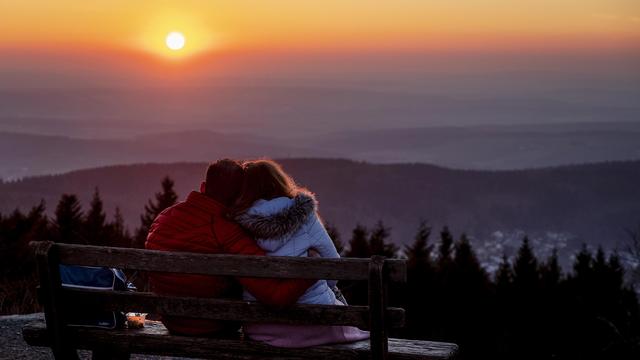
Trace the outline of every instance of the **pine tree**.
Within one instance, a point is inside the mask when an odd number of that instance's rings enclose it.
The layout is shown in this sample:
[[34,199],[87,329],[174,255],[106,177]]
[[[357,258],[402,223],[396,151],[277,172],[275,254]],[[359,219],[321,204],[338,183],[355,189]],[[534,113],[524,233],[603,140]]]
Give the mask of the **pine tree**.
[[103,209],[103,203],[100,197],[98,188],[96,188],[94,192],[92,200],[90,204],[90,208],[86,216],[84,224],[85,224],[85,238],[89,244],[103,246],[108,245],[108,240],[106,236],[105,223],[106,216]]
[[350,247],[346,254],[347,257],[367,258],[371,256],[371,252],[369,247],[368,238],[368,230],[362,225],[358,224],[354,229],[352,233],[352,236],[349,242]]
[[596,253],[596,255],[592,264],[594,272],[599,273],[605,273],[607,269],[607,265],[608,267],[606,256],[602,247],[598,246]]
[[109,243],[110,246],[123,247],[131,247],[132,243],[132,240],[128,231],[125,226],[123,216],[119,207],[116,207],[114,215],[113,221],[107,224]]
[[453,245],[454,239],[449,229],[446,225],[441,232],[440,237],[440,243],[438,249],[438,265],[441,271],[444,271],[449,265],[452,259]]
[[618,254],[614,252],[609,256],[608,265],[607,283],[609,283],[613,288],[620,289],[624,287],[625,269],[620,262],[620,258]]
[[433,250],[433,245],[429,244],[429,240],[432,230],[426,221],[421,221],[419,225],[418,230],[414,238],[412,245],[405,247],[405,254],[407,257],[408,268],[419,272],[427,268],[431,267],[431,254]]
[[[1,275],[14,274],[20,274],[26,269],[30,269],[35,267],[35,260],[33,251],[29,245],[30,241],[38,241],[49,240],[50,231],[45,213],[45,206],[43,201],[39,205],[34,206],[26,215],[17,209],[7,217],[0,215],[0,280],[2,279]],[[0,281],[0,308],[2,305],[2,295],[3,285]]]
[[513,298],[513,279],[514,275],[512,266],[506,254],[503,254],[502,259],[494,276],[495,290],[495,302],[493,306],[495,313],[496,321],[490,322],[496,334],[495,336],[502,349],[497,349],[501,356],[498,358],[510,358],[508,348],[512,341],[513,334],[512,334],[515,309],[516,309]]
[[114,213],[114,219],[112,223],[113,228],[115,232],[119,234],[123,234],[123,235],[127,233],[127,231],[124,224],[124,218],[119,207],[116,207]]
[[552,253],[546,261],[545,263],[540,266],[540,278],[545,289],[551,290],[556,288],[559,284],[562,276],[562,272],[560,266],[559,266],[557,250],[555,248]]
[[[530,348],[530,339],[538,335],[543,327],[541,323],[542,315],[540,305],[541,300],[539,283],[538,262],[530,245],[529,239],[525,236],[514,261],[513,301],[514,305],[512,310],[513,321],[509,323],[513,328],[512,333],[519,335],[513,338],[512,342],[515,351],[522,351],[524,354],[525,349]],[[536,359],[541,357],[539,352],[542,348],[530,349],[526,358]]]
[[542,340],[539,347],[543,354],[551,354],[556,353],[563,335],[563,330],[557,327],[548,325],[557,323],[564,317],[566,317],[566,313],[562,307],[564,306],[561,290],[562,272],[558,260],[557,250],[554,249],[551,255],[539,266],[540,280],[540,292],[538,296],[540,300],[537,305],[539,309],[539,318],[537,322],[545,331],[541,332],[540,337]]
[[539,278],[538,269],[538,262],[530,245],[528,237],[525,236],[522,244],[518,251],[514,264],[514,285],[519,291],[531,292],[536,290]]
[[487,314],[486,308],[491,304],[489,297],[490,291],[488,276],[480,264],[467,236],[464,233],[456,244],[448,281],[445,285],[447,289],[445,299],[447,304],[456,310],[448,314],[451,323],[458,324],[449,330],[452,338],[460,339],[460,343],[465,343],[468,348],[475,353],[479,348],[483,347],[483,340],[477,335],[486,329],[488,324],[493,320]]
[[486,271],[482,268],[476,255],[466,234],[462,234],[461,238],[456,244],[452,263],[451,278],[453,285],[458,287],[460,292],[469,294],[472,293],[477,298],[483,296],[488,287],[489,280]]
[[343,254],[344,250],[344,245],[341,239],[341,237],[337,228],[331,224],[327,222],[324,224],[327,232],[337,250],[338,254]]
[[58,204],[55,212],[57,231],[56,241],[70,243],[85,243],[85,239],[81,235],[83,227],[82,211],[81,206],[76,196],[71,194],[63,194]]
[[608,259],[603,249],[599,247],[594,256],[584,244],[582,249],[576,256],[574,262],[574,274],[568,281],[568,311],[571,316],[567,322],[576,324],[569,330],[575,334],[569,341],[569,346],[574,346],[581,351],[577,353],[583,358],[587,358],[594,353],[602,354],[601,358],[636,358],[639,351],[622,356],[620,350],[624,349],[625,343],[635,341],[630,339],[640,333],[640,322],[638,302],[633,290],[624,286],[624,271],[621,265],[617,254],[610,255]]
[[593,273],[593,256],[584,243],[581,250],[575,257],[573,266],[574,274],[573,278],[580,284],[584,284],[586,287],[591,282]]
[[0,214],[0,315],[20,313],[30,313],[40,311],[42,307],[38,305],[36,290],[38,281],[36,271],[35,256],[28,242],[50,240],[52,230],[45,213],[45,206],[42,202],[35,206],[26,214],[16,209],[11,214],[5,215]]
[[434,271],[431,259],[431,253],[433,249],[433,245],[429,244],[429,238],[431,234],[431,228],[424,220],[420,223],[412,245],[405,248],[405,254],[407,257],[407,286],[402,290],[403,298],[403,303],[406,304],[407,316],[407,324],[404,335],[413,338],[423,338],[429,335],[429,327],[424,326],[428,321],[433,296],[431,292],[434,286],[433,281]]
[[155,202],[151,199],[149,200],[147,205],[145,205],[145,212],[141,216],[141,225],[136,234],[134,247],[139,248],[143,248],[151,225],[157,216],[164,210],[177,202],[178,197],[174,190],[174,182],[167,176],[161,181],[162,191],[155,193]]
[[495,276],[495,282],[498,293],[506,292],[510,289],[513,282],[513,274],[512,267],[506,254],[503,254],[502,259]]
[[386,227],[382,221],[378,221],[371,232],[369,239],[369,248],[372,255],[377,255],[384,256],[388,258],[392,258],[395,257],[398,250],[397,246],[391,242],[387,241],[390,235],[390,228]]
[[463,233],[459,242],[455,246],[455,253],[453,259],[453,263],[458,272],[463,272],[469,274],[475,274],[477,275],[484,274],[484,270],[482,269],[475,253],[473,250],[471,245],[467,236]]
[[[362,225],[358,224],[352,231],[352,236],[349,242],[349,249],[346,253],[346,257],[367,258],[371,256],[368,239],[368,230]],[[367,304],[367,284],[363,282],[353,281],[340,281],[340,288],[350,305],[363,305]]]
[[49,223],[47,217],[45,213],[46,207],[44,200],[40,201],[39,205],[33,207],[29,212],[27,216],[28,226],[29,230],[28,237],[28,241],[38,241],[47,240],[50,235]]

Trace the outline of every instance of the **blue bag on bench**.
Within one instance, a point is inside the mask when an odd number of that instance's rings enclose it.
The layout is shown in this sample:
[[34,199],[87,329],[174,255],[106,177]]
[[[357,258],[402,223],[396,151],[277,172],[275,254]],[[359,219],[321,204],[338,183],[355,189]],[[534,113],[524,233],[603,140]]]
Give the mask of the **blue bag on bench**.
[[[121,270],[113,268],[69,265],[59,265],[60,271],[61,284],[63,288],[89,289],[93,290],[112,291],[134,291],[135,287],[131,283],[127,282],[125,274]],[[68,314],[68,322],[70,326],[85,326],[112,329],[124,327],[125,317],[123,313],[118,311],[93,311],[82,309],[78,309],[78,311]]]

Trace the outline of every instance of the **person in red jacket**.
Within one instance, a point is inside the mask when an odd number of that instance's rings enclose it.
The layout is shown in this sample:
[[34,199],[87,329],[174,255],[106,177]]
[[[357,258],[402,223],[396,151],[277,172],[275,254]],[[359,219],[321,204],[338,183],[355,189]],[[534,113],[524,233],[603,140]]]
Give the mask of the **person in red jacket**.
[[[223,159],[212,164],[207,168],[206,179],[201,184],[199,192],[193,190],[185,200],[166,209],[153,221],[144,247],[154,250],[223,254],[257,255],[264,256],[265,252],[243,231],[241,227],[226,216],[228,207],[232,205],[239,195],[243,179],[243,169],[235,160]],[[201,275],[163,273],[151,273],[149,277],[151,289],[156,294],[178,296],[216,298],[241,297],[240,289],[237,285],[237,281],[261,303],[276,306],[285,306],[293,304],[315,281],[311,280],[281,279],[235,278]],[[200,335],[217,334],[238,329],[232,324],[203,319],[197,319],[163,316],[162,321],[170,332],[187,335]]]

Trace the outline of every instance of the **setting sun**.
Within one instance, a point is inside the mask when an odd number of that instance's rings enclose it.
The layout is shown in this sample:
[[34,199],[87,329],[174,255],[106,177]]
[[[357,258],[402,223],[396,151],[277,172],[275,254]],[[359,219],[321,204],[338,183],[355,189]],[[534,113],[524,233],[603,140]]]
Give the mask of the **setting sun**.
[[182,33],[178,32],[170,32],[166,37],[165,42],[167,47],[172,50],[176,51],[182,49],[184,46],[186,41],[184,36]]
[[138,24],[134,35],[130,39],[129,45],[132,50],[144,52],[158,56],[160,59],[174,61],[181,63],[189,59],[218,50],[223,46],[223,35],[219,29],[215,28],[211,22],[207,22],[197,14],[186,11],[178,11],[158,10],[153,14],[147,15],[145,19]]

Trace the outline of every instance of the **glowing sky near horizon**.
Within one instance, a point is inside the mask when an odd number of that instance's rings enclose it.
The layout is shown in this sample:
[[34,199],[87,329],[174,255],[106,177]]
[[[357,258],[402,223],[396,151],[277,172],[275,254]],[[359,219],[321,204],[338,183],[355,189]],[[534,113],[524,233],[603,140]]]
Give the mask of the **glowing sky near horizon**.
[[[292,0],[0,0],[0,100],[9,105],[0,108],[0,127],[14,131],[50,131],[65,124],[70,118],[105,119],[105,129],[114,126],[126,134],[130,122],[164,121],[180,130],[184,121],[196,128],[220,120],[226,128],[241,131],[254,128],[254,124],[274,124],[273,132],[300,126],[299,131],[338,131],[366,126],[379,115],[379,126],[410,126],[538,121],[636,121],[640,91],[640,0],[334,0],[314,1]],[[384,121],[377,109],[376,95],[379,91],[416,96],[437,96],[430,109],[418,111],[391,96]],[[469,105],[447,107],[448,99],[455,98],[490,99],[486,115],[466,109]],[[168,105],[161,110],[145,100],[161,89],[171,89],[171,95],[156,102]],[[600,118],[588,111],[592,106],[621,107],[620,112]],[[520,109],[534,99],[549,99],[548,108],[536,108],[535,115]],[[72,95],[68,107],[50,100],[49,90]],[[555,119],[551,114],[564,103],[585,106],[575,113],[558,111]],[[101,134],[104,129],[91,128],[77,130],[83,134]],[[170,40],[166,41],[170,33],[182,33],[185,41]],[[237,88],[266,89],[255,93],[233,92]],[[134,91],[139,97],[119,96],[119,91]],[[34,96],[43,98],[42,107],[34,106]],[[305,88],[323,89],[309,97]],[[44,126],[37,121],[47,116]],[[110,89],[103,93],[92,89]],[[217,89],[231,89],[229,94]]]
[[438,48],[454,49],[474,47],[499,49],[520,46],[524,42],[533,44],[587,47],[614,43],[622,47],[637,46],[640,35],[640,0],[468,0],[446,1],[405,0],[387,1],[353,0],[333,0],[318,2],[291,0],[266,1],[256,0],[210,1],[189,0],[171,1],[126,1],[120,0],[98,1],[61,0],[53,1],[31,0],[10,1],[4,0],[0,2],[0,48],[28,48],[52,46],[64,46],[81,49],[122,49],[160,54],[171,53],[164,45],[165,35],[172,31],[182,31],[189,42],[183,54],[195,54],[200,52],[257,49],[263,51],[286,49],[405,49],[414,50]]

